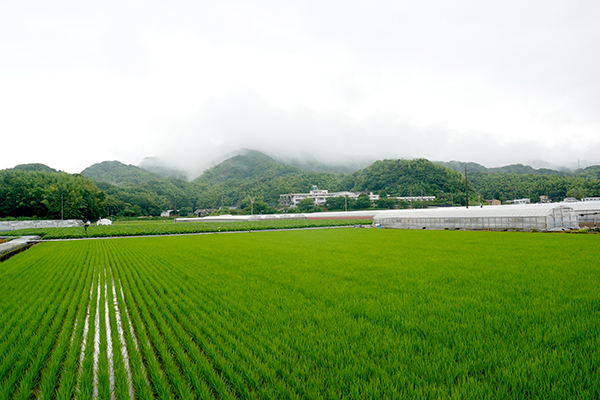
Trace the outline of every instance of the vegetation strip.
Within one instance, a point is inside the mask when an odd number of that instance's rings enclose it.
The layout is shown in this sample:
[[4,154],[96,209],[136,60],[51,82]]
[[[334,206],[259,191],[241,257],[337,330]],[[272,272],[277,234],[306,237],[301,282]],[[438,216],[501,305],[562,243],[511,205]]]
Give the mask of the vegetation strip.
[[33,235],[41,236],[42,240],[63,239],[77,239],[111,237],[144,236],[191,234],[198,233],[234,232],[247,231],[291,229],[352,226],[359,225],[372,225],[372,220],[345,220],[291,220],[269,221],[235,222],[225,222],[221,223],[207,222],[179,223],[170,222],[159,224],[154,223],[142,224],[117,224],[109,226],[92,226],[86,230],[82,228],[51,228],[29,229],[8,232],[5,234],[14,236]]

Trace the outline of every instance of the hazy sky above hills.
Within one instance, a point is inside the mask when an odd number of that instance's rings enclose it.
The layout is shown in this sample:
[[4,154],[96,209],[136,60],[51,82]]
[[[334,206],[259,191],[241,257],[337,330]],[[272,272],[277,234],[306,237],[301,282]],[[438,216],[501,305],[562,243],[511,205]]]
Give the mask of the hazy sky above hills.
[[195,1],[153,2],[131,1],[92,2],[1,1],[0,5],[0,126],[2,149],[0,168],[9,168],[17,164],[39,162],[70,172],[78,172],[96,162],[114,159],[137,165],[145,156],[160,156],[173,163],[194,168],[206,165],[222,154],[244,147],[290,158],[312,155],[326,162],[342,162],[346,157],[397,158],[423,157],[433,160],[475,161],[488,166],[542,160],[555,164],[576,166],[578,160],[600,164],[600,1],[295,1]]

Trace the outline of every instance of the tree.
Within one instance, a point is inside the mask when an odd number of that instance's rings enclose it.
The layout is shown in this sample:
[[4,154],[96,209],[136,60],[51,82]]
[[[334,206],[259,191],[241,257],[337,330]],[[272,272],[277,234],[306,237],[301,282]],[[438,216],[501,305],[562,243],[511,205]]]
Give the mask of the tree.
[[305,198],[299,202],[296,208],[296,211],[302,213],[307,213],[314,212],[315,210],[315,205],[314,200],[309,198]]
[[328,197],[325,205],[328,211],[341,211],[345,210],[346,205],[346,201],[350,200],[344,197]]
[[395,199],[390,199],[386,197],[380,197],[376,202],[376,207],[382,209],[391,209],[395,208],[396,204],[396,203]]
[[364,193],[359,195],[356,201],[354,202],[353,207],[354,210],[365,210],[371,208],[372,206],[371,199],[370,201],[369,195],[368,195]]

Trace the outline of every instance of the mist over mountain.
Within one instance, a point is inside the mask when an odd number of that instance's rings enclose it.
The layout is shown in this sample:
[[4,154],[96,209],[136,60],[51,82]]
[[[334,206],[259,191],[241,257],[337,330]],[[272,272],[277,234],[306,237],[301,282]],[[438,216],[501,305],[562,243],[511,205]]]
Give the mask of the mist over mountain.
[[[192,181],[200,176],[209,169],[239,155],[255,154],[259,153],[270,157],[273,161],[281,164],[293,166],[306,171],[328,173],[342,173],[347,174],[355,172],[373,164],[376,160],[389,159],[403,159],[392,157],[353,156],[331,158],[318,156],[309,152],[285,153],[281,154],[244,148],[240,148],[235,150],[209,156],[199,156],[191,159],[167,157],[163,156],[146,157],[139,163],[138,167],[163,177],[170,177],[188,181]],[[530,164],[517,163],[494,167],[485,166],[479,163],[451,160],[453,161],[433,161],[437,164],[445,166],[459,172],[463,172],[466,165],[469,172],[485,172],[489,173],[500,172],[523,174],[548,175],[567,175],[575,173],[579,169],[584,168],[595,164],[582,160],[572,168],[554,164],[539,160],[535,161]],[[413,159],[411,156],[405,159]]]
[[170,177],[179,179],[184,180],[189,180],[189,172],[180,169],[169,165],[163,161],[160,157],[145,157],[138,166],[140,168],[158,175],[164,177]]

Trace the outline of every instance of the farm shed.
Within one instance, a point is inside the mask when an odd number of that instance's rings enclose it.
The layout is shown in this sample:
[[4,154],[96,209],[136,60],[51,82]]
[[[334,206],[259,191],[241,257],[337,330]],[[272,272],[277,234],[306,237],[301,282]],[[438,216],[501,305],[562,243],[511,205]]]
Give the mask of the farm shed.
[[545,231],[571,229],[578,229],[578,217],[572,208],[564,205],[553,204],[541,205],[507,205],[501,206],[444,208],[434,209],[392,210],[379,212],[374,218],[374,223],[386,228],[409,229],[437,229],[506,230]]

